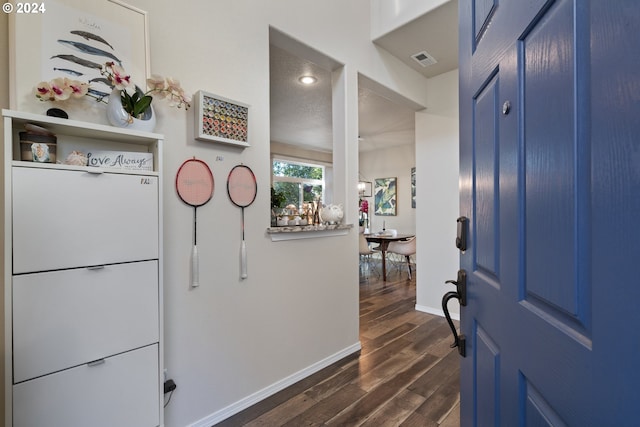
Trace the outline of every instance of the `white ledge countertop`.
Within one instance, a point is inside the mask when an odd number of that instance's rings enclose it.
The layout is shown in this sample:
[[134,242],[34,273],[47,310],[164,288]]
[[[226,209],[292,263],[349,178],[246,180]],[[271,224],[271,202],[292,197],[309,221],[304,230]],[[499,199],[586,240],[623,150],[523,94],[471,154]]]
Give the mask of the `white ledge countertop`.
[[290,226],[269,227],[266,232],[271,236],[271,240],[275,241],[301,239],[323,237],[331,236],[346,235],[351,228],[353,228],[353,224],[322,224],[318,225]]

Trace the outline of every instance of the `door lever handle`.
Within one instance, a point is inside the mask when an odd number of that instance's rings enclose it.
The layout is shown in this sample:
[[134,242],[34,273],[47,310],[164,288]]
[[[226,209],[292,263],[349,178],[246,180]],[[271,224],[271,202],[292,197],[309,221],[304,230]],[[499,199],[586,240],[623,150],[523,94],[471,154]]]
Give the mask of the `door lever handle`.
[[467,288],[466,279],[467,275],[465,270],[459,270],[457,280],[448,280],[444,283],[450,283],[455,285],[458,296],[459,301],[461,306],[467,306],[467,294],[466,290]]
[[451,291],[444,294],[442,301],[442,305],[445,316],[454,337],[454,341],[450,348],[458,347],[458,352],[462,357],[466,357],[466,337],[462,334],[458,334],[450,314],[448,307],[448,303],[451,299],[455,298],[459,300],[461,306],[466,306],[467,301],[466,290],[466,270],[459,270],[457,280],[449,280],[444,283],[453,283],[456,287],[456,291]]

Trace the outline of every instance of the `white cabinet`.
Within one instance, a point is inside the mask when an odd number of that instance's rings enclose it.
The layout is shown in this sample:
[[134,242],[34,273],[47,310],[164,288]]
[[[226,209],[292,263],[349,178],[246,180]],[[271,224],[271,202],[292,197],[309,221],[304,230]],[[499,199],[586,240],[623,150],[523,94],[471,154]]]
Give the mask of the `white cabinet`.
[[158,266],[155,260],[149,261],[29,274],[15,275],[13,279],[13,328],[14,382],[16,383],[143,346],[159,342],[158,321]]
[[[160,135],[3,110],[5,151],[4,244],[5,405],[7,426],[122,426],[151,427],[163,425],[162,281],[162,139]],[[153,171],[109,169],[19,161],[18,134],[27,122],[52,130],[58,138],[58,154],[71,150],[94,149],[153,153]]]
[[135,427],[159,425],[158,396],[158,345],[153,345],[91,363],[55,373],[19,384],[14,386],[13,427],[34,427],[38,426],[57,427]]
[[70,170],[60,170],[13,166],[13,274],[158,258],[158,181],[156,177]]

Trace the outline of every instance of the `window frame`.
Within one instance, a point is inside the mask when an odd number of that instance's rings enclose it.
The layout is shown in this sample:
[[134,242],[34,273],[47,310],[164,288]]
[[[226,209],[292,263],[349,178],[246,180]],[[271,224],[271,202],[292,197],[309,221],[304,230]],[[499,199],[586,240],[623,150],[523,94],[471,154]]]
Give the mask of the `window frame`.
[[[276,155],[271,157],[271,172],[272,186],[277,182],[304,184],[315,186],[320,185],[322,188],[321,199],[324,199],[326,192],[326,180],[327,166],[325,162],[309,160],[294,159],[283,156]],[[274,171],[273,165],[275,162],[279,162],[298,165],[301,166],[314,167],[318,167],[322,169],[322,179],[305,178],[276,175]]]

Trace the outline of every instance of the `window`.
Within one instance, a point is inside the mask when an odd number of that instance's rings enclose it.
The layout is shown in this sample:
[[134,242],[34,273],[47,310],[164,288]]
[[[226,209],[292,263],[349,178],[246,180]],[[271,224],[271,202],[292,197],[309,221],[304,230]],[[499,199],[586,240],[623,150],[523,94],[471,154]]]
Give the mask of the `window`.
[[273,189],[284,196],[284,202],[280,204],[282,208],[289,205],[293,205],[300,211],[304,209],[304,204],[324,197],[325,177],[325,166],[316,164],[305,163],[281,159],[273,159],[272,167],[273,177]]

